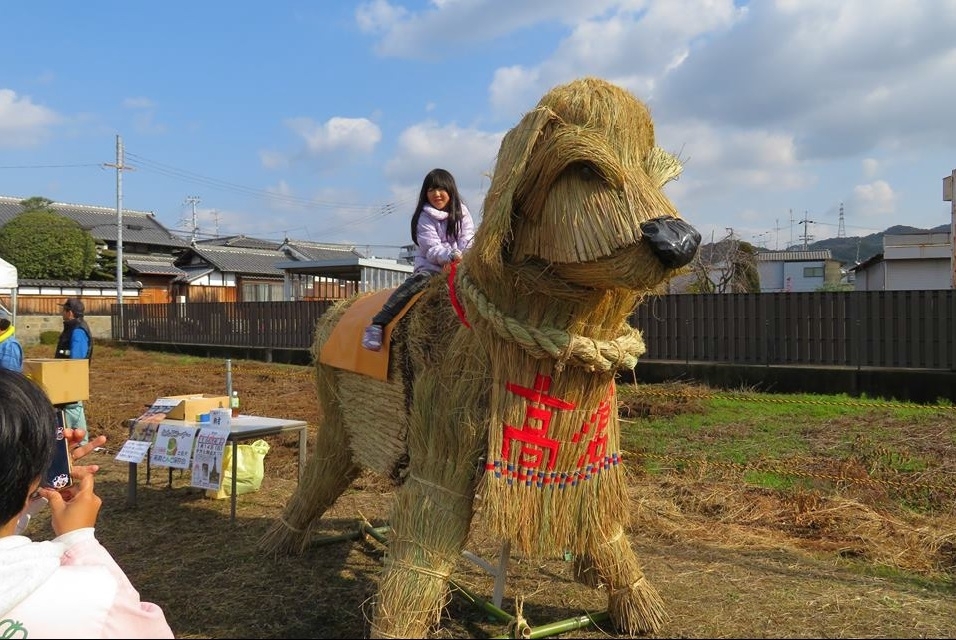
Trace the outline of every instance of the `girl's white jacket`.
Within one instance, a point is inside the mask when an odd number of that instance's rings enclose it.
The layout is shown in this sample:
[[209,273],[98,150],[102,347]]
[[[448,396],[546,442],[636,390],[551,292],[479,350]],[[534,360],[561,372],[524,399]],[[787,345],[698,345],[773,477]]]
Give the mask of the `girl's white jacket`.
[[141,601],[139,594],[110,554],[95,538],[93,527],[67,533],[51,541],[35,542],[24,536],[16,535],[0,538],[0,638],[174,638],[160,606]]

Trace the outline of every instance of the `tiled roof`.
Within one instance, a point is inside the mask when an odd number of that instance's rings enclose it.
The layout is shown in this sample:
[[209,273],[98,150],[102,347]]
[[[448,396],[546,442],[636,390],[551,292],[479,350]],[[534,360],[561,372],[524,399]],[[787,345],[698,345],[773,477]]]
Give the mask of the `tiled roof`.
[[183,267],[183,275],[176,279],[176,282],[184,282],[189,283],[212,273],[216,270],[208,265],[192,265]]
[[240,248],[259,249],[276,250],[280,248],[281,243],[274,241],[250,237],[243,235],[233,235],[199,240],[195,241],[197,245],[212,246],[220,246]]
[[257,250],[242,248],[202,245],[196,244],[175,260],[175,265],[184,270],[190,271],[190,261],[193,256],[198,256],[221,272],[280,277],[284,276],[283,271],[273,266],[277,263],[289,259],[283,252],[276,250]]
[[124,256],[124,264],[133,273],[144,275],[157,275],[184,276],[186,272],[172,264],[175,258],[171,256],[160,256],[132,255],[128,257]]
[[[317,261],[365,257],[354,246],[291,240],[286,239],[283,243],[241,235],[228,236],[198,240],[192,244],[173,234],[154,218],[152,212],[123,210],[123,243],[149,246],[150,254],[124,253],[123,261],[132,274],[173,276],[177,281],[194,280],[215,270],[220,272],[280,278],[284,276],[284,271],[275,267],[277,263],[293,261]],[[115,246],[117,237],[116,210],[112,208],[54,202],[49,206],[53,211],[74,220],[98,241],[110,243]],[[23,211],[20,202],[26,198],[0,196],[0,227]]]
[[[86,289],[97,289],[107,287],[113,287],[115,290],[115,281],[108,281],[70,280],[40,279],[19,279],[19,285],[21,288],[28,287],[52,287]],[[123,284],[123,289],[142,289],[143,285],[139,281],[124,279]]]
[[755,255],[758,262],[790,262],[813,261],[823,261],[833,259],[830,249],[825,250],[807,251],[772,251],[760,252]]
[[281,247],[286,253],[287,259],[311,261],[331,260],[346,257],[366,257],[351,245],[338,245],[334,244],[287,240]]
[[[170,250],[186,248],[189,244],[180,237],[174,235],[156,219],[152,212],[129,210],[123,209],[123,242],[142,244]],[[108,243],[116,244],[118,234],[116,208],[54,202],[49,206],[53,211],[75,221],[96,240]],[[0,227],[24,211],[19,203],[26,198],[0,196]]]

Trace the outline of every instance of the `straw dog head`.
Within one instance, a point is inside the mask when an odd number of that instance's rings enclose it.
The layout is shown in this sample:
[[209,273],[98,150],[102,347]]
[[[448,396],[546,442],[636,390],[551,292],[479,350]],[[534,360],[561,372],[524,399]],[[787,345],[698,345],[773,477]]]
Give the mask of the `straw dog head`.
[[563,279],[576,285],[602,289],[621,288],[649,291],[692,260],[701,236],[681,219],[675,207],[661,190],[665,184],[678,176],[682,168],[676,158],[655,146],[653,121],[646,106],[625,90],[600,79],[585,78],[551,89],[503,140],[483,210],[483,219],[474,245],[481,268],[499,272],[507,264],[540,263]]

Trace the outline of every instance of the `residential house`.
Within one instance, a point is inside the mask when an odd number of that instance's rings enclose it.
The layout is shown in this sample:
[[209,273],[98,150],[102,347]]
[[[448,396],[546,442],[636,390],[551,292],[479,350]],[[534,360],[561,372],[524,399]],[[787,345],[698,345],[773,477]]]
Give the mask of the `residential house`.
[[[122,296],[127,303],[271,301],[302,299],[342,299],[358,291],[395,286],[411,273],[411,265],[386,259],[366,258],[353,246],[284,239],[280,242],[239,235],[203,239],[189,242],[166,229],[151,212],[123,210],[123,260],[126,274]],[[55,313],[64,297],[75,296],[84,298],[89,315],[108,315],[117,300],[116,282],[73,282],[20,280],[20,310],[25,313]],[[49,206],[54,212],[74,220],[92,236],[100,249],[116,250],[118,234],[116,210],[112,208],[54,202]],[[276,267],[278,263],[352,265],[337,274],[305,270],[299,272]],[[22,211],[21,198],[0,196],[0,227]],[[0,292],[0,304],[5,302]]]
[[760,279],[761,292],[801,292],[816,291],[827,285],[838,285],[842,278],[840,261],[833,259],[829,249],[812,251],[763,251],[756,254],[757,268]]
[[885,234],[883,238],[883,252],[873,256],[852,268],[855,275],[855,290],[861,291],[922,290],[952,289],[952,244],[949,232],[934,231],[920,231],[911,233]]
[[194,243],[175,260],[175,266],[185,272],[178,295],[189,301],[212,301],[231,302],[274,301],[304,299],[340,299],[350,296],[358,290],[354,282],[335,277],[301,272],[291,272],[276,265],[295,264],[311,264],[328,261],[352,261],[365,258],[351,245],[335,245],[285,239],[282,243],[241,236],[225,238],[216,238]]
[[[122,223],[123,261],[126,270],[123,284],[122,299],[134,302],[172,302],[172,284],[182,273],[173,267],[174,253],[188,247],[188,243],[161,224],[152,212],[123,209]],[[88,313],[109,313],[109,305],[117,301],[116,283],[95,281],[67,282],[48,280],[21,280],[19,292],[21,313],[56,313],[56,306],[67,295],[83,296]],[[49,207],[56,213],[73,220],[91,235],[100,250],[117,251],[119,227],[116,208],[54,202]],[[0,226],[4,225],[22,212],[21,197],[0,196]]]

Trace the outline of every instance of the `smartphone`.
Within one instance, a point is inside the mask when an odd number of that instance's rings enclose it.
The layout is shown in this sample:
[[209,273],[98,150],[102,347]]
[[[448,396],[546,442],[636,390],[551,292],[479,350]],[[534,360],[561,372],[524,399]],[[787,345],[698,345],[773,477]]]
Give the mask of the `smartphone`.
[[56,439],[53,461],[44,476],[43,486],[59,490],[65,489],[73,484],[72,471],[72,458],[68,442],[64,433],[64,417],[62,411],[58,411]]

